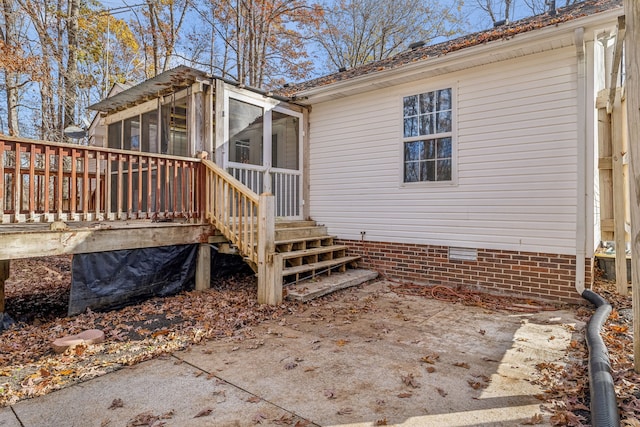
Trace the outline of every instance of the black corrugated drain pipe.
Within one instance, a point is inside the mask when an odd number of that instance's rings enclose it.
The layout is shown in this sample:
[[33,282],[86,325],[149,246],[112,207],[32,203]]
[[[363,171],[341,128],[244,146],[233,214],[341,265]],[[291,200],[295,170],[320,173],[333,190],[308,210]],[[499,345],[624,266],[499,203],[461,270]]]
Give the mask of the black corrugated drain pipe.
[[596,306],[596,311],[588,322],[586,334],[586,339],[589,352],[589,375],[590,397],[591,423],[593,427],[620,427],[620,421],[608,351],[600,334],[601,329],[612,309],[610,304],[601,296],[590,290],[586,289],[581,296]]

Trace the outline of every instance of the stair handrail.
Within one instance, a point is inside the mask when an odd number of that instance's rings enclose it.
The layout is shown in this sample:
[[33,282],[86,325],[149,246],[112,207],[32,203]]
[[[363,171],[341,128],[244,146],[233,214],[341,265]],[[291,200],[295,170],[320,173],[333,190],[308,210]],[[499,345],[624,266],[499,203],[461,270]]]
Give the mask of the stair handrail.
[[269,193],[257,194],[222,168],[209,160],[201,159],[204,170],[204,195],[200,196],[204,203],[204,220],[209,222],[221,232],[239,251],[252,266],[257,273],[258,279],[258,302],[274,305],[282,303],[282,258],[275,250],[275,205],[274,196]]
[[260,197],[253,191],[222,168],[209,160],[203,159],[202,163],[205,168],[204,209],[204,218],[220,231],[230,243],[236,246],[241,254],[256,265],[258,264],[258,224]]

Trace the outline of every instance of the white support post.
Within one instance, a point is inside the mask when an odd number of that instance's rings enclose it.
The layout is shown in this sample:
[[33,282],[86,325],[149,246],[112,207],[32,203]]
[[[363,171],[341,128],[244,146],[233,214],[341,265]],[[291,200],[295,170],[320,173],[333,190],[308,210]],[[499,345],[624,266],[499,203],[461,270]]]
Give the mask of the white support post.
[[211,265],[211,249],[209,243],[202,243],[199,245],[196,264],[196,276],[195,289],[199,291],[209,289],[210,287]]
[[264,193],[260,195],[258,214],[258,290],[258,303],[263,304],[277,305],[282,302],[282,277],[281,269],[276,268],[276,260],[282,262],[281,258],[275,254],[275,207],[274,196],[270,193]]

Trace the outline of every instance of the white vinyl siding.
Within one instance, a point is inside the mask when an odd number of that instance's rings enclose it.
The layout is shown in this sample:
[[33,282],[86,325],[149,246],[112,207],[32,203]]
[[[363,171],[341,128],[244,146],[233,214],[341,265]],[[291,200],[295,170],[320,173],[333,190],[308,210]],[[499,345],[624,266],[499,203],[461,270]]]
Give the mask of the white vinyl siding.
[[[362,231],[366,231],[366,240],[569,254],[575,254],[576,223],[576,152],[577,148],[576,61],[574,48],[567,48],[467,70],[436,79],[423,80],[313,105],[310,120],[310,214],[313,219],[328,226],[332,233],[342,238],[360,240]],[[454,159],[456,183],[445,186],[403,185],[403,128],[402,97],[444,87],[453,87],[456,94],[454,103],[455,129]]]

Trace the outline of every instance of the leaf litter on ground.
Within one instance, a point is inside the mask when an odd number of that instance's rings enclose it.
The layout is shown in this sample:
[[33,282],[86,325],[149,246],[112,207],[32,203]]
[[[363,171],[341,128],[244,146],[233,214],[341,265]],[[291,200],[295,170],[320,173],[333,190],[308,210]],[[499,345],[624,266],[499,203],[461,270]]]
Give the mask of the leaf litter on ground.
[[[66,316],[71,279],[71,256],[12,260],[11,274],[6,283],[6,311],[16,320],[16,324],[0,333],[0,407],[15,403],[20,400],[37,396],[146,360],[183,349],[210,339],[241,336],[253,326],[264,320],[281,318],[285,314],[296,311],[298,303],[286,303],[275,307],[257,304],[256,296],[256,284],[253,276],[236,276],[217,281],[209,290],[184,292],[170,297],[153,298],[138,304],[107,312],[88,311],[73,317]],[[99,329],[105,332],[105,343],[72,348],[61,354],[55,354],[50,346],[53,341],[63,336],[76,334],[87,329]]]
[[[7,311],[18,323],[0,334],[0,407],[99,376],[117,369],[213,339],[229,337],[241,337],[254,325],[266,319],[279,319],[298,310],[298,303],[288,303],[275,307],[257,305],[255,297],[256,285],[253,277],[235,277],[219,281],[206,291],[185,292],[171,297],[155,298],[123,309],[100,313],[89,310],[75,317],[66,317],[71,277],[71,256],[12,260],[11,275],[6,284]],[[545,391],[540,397],[552,425],[586,426],[590,422],[588,388],[587,351],[583,331],[571,330],[575,333],[568,349],[564,365],[538,367],[538,378],[532,381],[542,386]],[[617,295],[615,283],[598,278],[594,289],[615,307],[601,333],[608,347],[623,426],[637,427],[640,416],[640,376],[633,371],[633,345],[631,329],[631,297]],[[517,311],[548,310],[554,306],[515,298],[410,285],[390,287],[394,293],[449,301],[454,304],[473,305],[492,310]],[[375,309],[373,296],[361,301],[354,300],[349,307],[331,307],[339,295],[333,294],[307,303],[307,307],[321,307],[326,314],[318,314],[324,321],[353,320],[359,314]],[[59,355],[54,354],[50,345],[57,338],[94,328],[102,329],[108,339],[102,344],[78,347]],[[152,420],[162,424],[163,417],[153,414],[140,414],[140,419],[132,419],[129,425]],[[439,354],[426,354],[420,361],[427,364],[427,372],[436,371],[430,366],[437,363]],[[575,309],[585,322],[593,313],[593,307],[586,306]],[[485,388],[489,379],[475,378],[468,383],[472,387]],[[348,344],[348,339],[334,341],[338,348]],[[396,397],[409,399],[411,392],[402,392]],[[535,425],[540,420],[537,415],[528,422]],[[256,422],[264,422],[258,412]],[[311,316],[308,321],[321,320]]]

